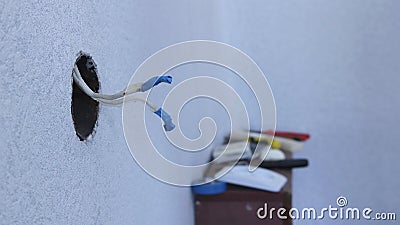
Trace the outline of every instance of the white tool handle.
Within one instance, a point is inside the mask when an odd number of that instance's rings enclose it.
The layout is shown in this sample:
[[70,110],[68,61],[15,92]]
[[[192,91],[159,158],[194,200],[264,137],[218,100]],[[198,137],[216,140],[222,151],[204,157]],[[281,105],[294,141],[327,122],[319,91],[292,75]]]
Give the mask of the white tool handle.
[[271,135],[252,132],[235,131],[231,133],[230,140],[231,141],[241,141],[246,140],[250,137],[259,138],[264,138],[272,140],[273,139],[280,142],[281,146],[281,150],[292,152],[296,152],[301,150],[303,147],[303,143],[298,141],[286,138],[273,136]]

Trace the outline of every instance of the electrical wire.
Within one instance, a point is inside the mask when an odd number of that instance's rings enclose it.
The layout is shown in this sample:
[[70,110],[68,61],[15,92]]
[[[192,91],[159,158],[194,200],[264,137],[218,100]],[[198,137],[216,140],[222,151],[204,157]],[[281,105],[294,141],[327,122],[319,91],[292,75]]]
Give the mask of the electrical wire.
[[146,99],[141,97],[131,95],[138,92],[143,92],[148,90],[160,83],[172,83],[172,76],[164,76],[154,77],[145,82],[131,84],[124,90],[114,94],[109,95],[107,94],[102,94],[92,91],[90,87],[86,83],[83,79],[76,64],[75,63],[73,70],[73,79],[82,91],[93,99],[101,103],[111,105],[119,105],[126,101],[140,101],[144,103],[157,115],[164,121],[164,128],[167,132],[175,128],[175,127],[169,114],[165,112],[162,108],[157,106],[150,101]]
[[75,66],[73,72],[73,78],[74,80],[84,93],[89,96],[95,100],[105,104],[114,105],[119,105],[123,103],[125,96],[125,101],[129,101],[136,100],[146,103],[152,110],[153,112],[158,110],[160,108],[156,106],[151,102],[143,98],[130,95],[131,94],[136,93],[140,91],[140,87],[143,83],[137,83],[130,85],[126,90],[128,91],[121,91],[115,94],[110,95],[93,92],[83,79],[76,65]]

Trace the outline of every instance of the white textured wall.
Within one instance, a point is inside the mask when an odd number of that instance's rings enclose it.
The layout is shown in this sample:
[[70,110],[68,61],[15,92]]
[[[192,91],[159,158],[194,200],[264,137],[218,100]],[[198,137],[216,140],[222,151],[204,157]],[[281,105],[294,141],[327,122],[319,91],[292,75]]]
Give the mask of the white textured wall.
[[204,6],[213,6],[206,2],[191,4],[184,1],[160,4],[144,1],[100,1],[0,1],[0,72],[2,79],[0,83],[0,127],[0,224],[175,224],[189,225],[193,223],[193,216],[190,189],[174,187],[160,182],[147,175],[132,159],[123,136],[120,108],[101,107],[96,137],[87,144],[80,142],[75,135],[70,112],[71,86],[71,70],[77,52],[81,49],[92,54],[98,66],[103,92],[110,93],[119,90],[127,84],[136,67],[145,59],[157,50],[177,42],[197,38],[215,38],[216,29],[213,25],[215,13]]
[[[350,206],[370,207],[381,211],[397,209],[400,184],[396,173],[400,168],[397,162],[399,148],[395,142],[400,134],[398,127],[400,110],[399,77],[400,27],[399,2],[387,0],[325,1],[210,1],[167,1],[163,3],[146,1],[94,1],[74,1],[0,1],[0,106],[0,224],[15,224],[192,224],[193,218],[190,190],[161,184],[143,172],[132,159],[124,140],[121,122],[121,108],[101,107],[96,136],[92,142],[85,144],[78,141],[74,133],[70,112],[70,75],[76,52],[82,49],[92,54],[98,66],[103,92],[110,93],[121,88],[127,83],[135,68],[152,53],[170,44],[191,39],[211,39],[224,41],[243,50],[257,62],[267,75],[276,98],[277,108],[278,128],[310,132],[313,136],[300,155],[310,159],[311,166],[294,172],[294,207],[325,207],[333,203],[339,195],[348,196]],[[325,219],[320,224],[337,223]],[[309,221],[297,221],[297,224],[308,224]]]

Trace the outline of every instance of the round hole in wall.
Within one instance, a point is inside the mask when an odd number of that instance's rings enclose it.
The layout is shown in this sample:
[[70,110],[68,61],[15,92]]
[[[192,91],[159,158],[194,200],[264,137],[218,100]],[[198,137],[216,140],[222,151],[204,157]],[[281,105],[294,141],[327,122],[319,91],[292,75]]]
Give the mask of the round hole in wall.
[[[71,112],[75,130],[76,134],[82,142],[86,140],[94,133],[97,122],[99,109],[99,102],[94,100],[83,92],[75,82],[72,78],[72,91]],[[94,61],[90,55],[82,52],[80,52],[77,59],[75,63],[83,79],[92,91],[98,93],[100,86],[97,71],[96,65]]]

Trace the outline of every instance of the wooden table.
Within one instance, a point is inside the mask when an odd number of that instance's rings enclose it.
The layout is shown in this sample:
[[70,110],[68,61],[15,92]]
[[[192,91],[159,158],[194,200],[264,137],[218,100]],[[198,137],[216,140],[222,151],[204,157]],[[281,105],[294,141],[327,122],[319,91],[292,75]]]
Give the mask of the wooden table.
[[[275,171],[287,177],[288,181],[287,182],[280,192],[276,193],[238,186],[229,184],[226,192],[216,195],[195,195],[195,217],[196,225],[256,225],[261,224],[286,225],[293,224],[289,217],[285,220],[279,219],[276,213],[277,209],[282,207],[286,208],[286,212],[284,215],[288,216],[288,212],[292,205],[292,181],[291,183],[292,174],[291,169],[276,169]],[[268,213],[265,219],[258,218],[257,214],[257,210],[265,205],[266,202],[268,206],[268,212],[272,207],[276,208],[272,220],[270,219]]]

